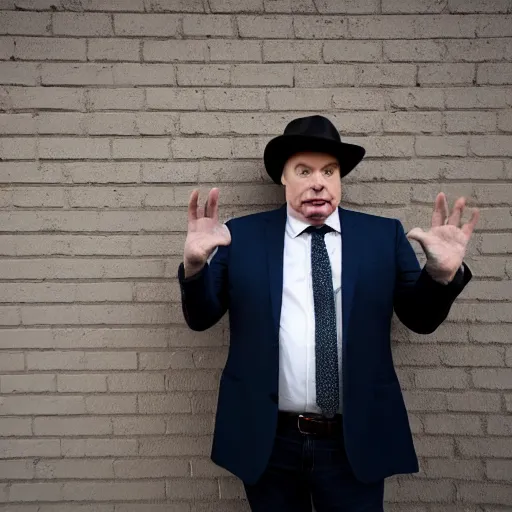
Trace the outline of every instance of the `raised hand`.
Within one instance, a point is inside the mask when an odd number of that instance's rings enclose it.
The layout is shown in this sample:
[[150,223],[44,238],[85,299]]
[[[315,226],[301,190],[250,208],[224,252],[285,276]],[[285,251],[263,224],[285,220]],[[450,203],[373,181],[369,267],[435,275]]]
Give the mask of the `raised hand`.
[[184,250],[184,263],[185,277],[189,277],[197,273],[202,269],[211,253],[219,246],[229,245],[231,242],[231,237],[228,228],[223,224],[219,223],[218,216],[218,205],[219,191],[216,187],[210,190],[204,209],[197,206],[199,194],[198,190],[194,190],[191,195],[188,208],[188,230]]
[[479,209],[473,209],[470,220],[461,226],[461,219],[466,203],[464,197],[458,198],[450,215],[446,197],[444,193],[439,193],[436,199],[432,219],[432,226],[428,231],[424,231],[420,228],[414,228],[407,235],[408,239],[419,241],[427,257],[426,270],[435,281],[446,284],[451,281],[462,264],[466,251],[467,246],[479,217]]

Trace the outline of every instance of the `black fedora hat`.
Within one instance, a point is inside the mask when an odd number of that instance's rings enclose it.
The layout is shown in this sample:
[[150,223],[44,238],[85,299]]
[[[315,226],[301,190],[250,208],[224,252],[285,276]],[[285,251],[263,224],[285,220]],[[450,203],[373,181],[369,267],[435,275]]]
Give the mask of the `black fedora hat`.
[[269,141],[264,150],[264,162],[267,172],[276,184],[280,184],[282,171],[287,160],[294,154],[308,151],[326,153],[335,157],[340,162],[340,172],[342,177],[348,174],[363,158],[365,154],[365,149],[357,145],[342,142],[338,131],[329,119],[319,115],[313,115],[292,120],[286,127],[283,134]]

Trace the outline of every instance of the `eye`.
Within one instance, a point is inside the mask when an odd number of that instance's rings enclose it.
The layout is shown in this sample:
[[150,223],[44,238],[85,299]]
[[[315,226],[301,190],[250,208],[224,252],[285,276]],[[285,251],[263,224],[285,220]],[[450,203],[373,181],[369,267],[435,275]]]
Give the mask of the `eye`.
[[310,174],[310,170],[307,168],[303,167],[298,169],[298,174],[301,176],[308,176]]
[[332,176],[334,174],[335,170],[335,168],[333,167],[329,168],[328,168],[324,170],[324,173],[328,176]]

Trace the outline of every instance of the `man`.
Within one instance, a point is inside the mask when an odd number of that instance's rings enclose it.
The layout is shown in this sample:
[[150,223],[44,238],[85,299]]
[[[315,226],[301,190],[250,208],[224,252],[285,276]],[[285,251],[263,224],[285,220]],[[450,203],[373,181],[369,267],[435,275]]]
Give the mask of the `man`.
[[399,383],[391,360],[390,327],[393,310],[407,327],[418,333],[432,333],[445,319],[453,302],[472,276],[463,262],[466,247],[479,215],[476,209],[468,223],[459,228],[465,203],[461,197],[449,215],[445,194],[437,196],[430,230],[413,229],[408,236],[420,242],[428,259],[422,271],[400,221],[339,209],[342,191],[341,178],[350,172],[364,156],[364,148],[341,142],[337,129],[324,117],[314,116],[293,120],[286,128],[284,134],[270,141],[264,152],[265,168],[274,181],[285,185],[286,205],[273,211],[232,219],[222,226],[218,220],[218,189],[211,190],[204,210],[198,208],[198,191],[191,193],[188,232],[179,273],[184,315],[189,326],[196,331],[211,328],[229,309],[230,343],[228,358],[221,379],[212,460],[242,479],[251,509],[258,512],[296,512],[317,511],[372,512],[383,511],[384,479],[392,474],[418,472],[418,463]]

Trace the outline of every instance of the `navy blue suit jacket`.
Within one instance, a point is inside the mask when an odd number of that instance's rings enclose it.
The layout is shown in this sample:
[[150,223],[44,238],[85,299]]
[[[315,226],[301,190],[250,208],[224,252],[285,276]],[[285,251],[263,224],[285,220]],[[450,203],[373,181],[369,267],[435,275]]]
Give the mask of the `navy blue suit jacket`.
[[[452,303],[472,276],[467,266],[449,285],[437,284],[421,267],[399,221],[339,208],[342,242],[342,375],[344,441],[349,461],[356,477],[362,482],[372,482],[394,474],[418,472],[418,464],[401,390],[393,364],[390,342],[390,327],[393,311],[408,328],[419,333],[432,333],[447,316]],[[179,271],[184,317],[192,330],[207,330],[229,310],[230,343],[227,361],[221,377],[212,454],[212,460],[249,484],[255,483],[266,468],[275,438],[278,409],[278,369],[279,331],[283,278],[283,257],[286,210],[285,206],[275,210],[234,219],[227,222],[233,240],[228,247],[220,247],[210,263],[199,273],[185,280],[182,263]]]

